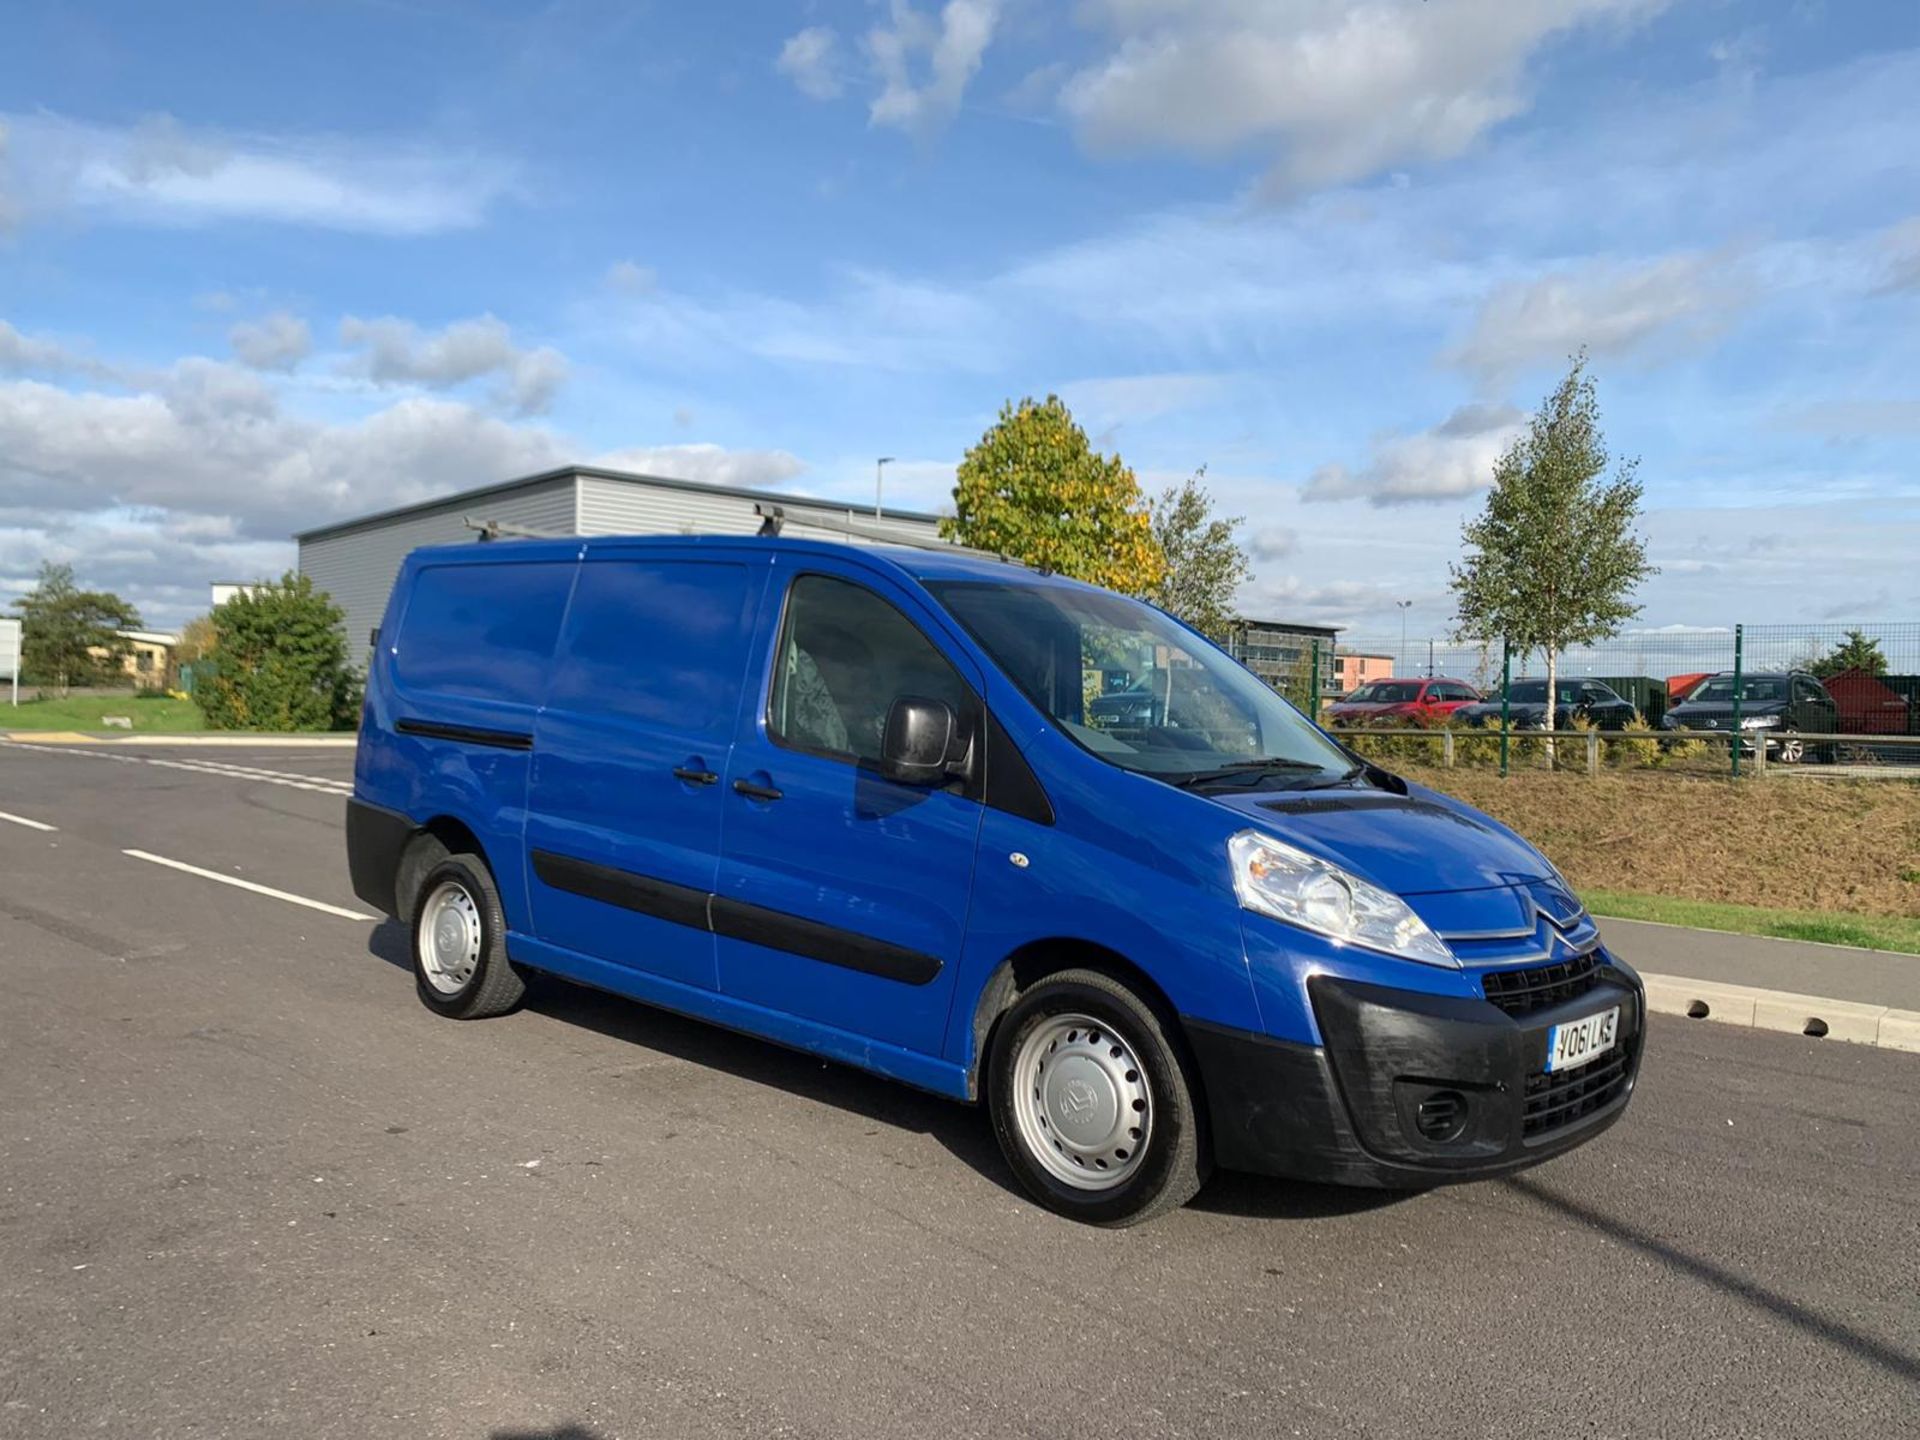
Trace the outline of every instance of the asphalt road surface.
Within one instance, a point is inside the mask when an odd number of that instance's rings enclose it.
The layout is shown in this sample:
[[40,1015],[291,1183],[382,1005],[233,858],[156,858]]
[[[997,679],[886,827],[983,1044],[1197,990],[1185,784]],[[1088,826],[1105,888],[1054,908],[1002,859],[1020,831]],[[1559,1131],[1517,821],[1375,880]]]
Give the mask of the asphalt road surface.
[[515,1016],[469,1025],[437,1019],[416,1001],[397,930],[218,882],[168,860],[353,913],[340,832],[349,751],[54,751],[0,745],[0,1436],[405,1437],[1001,1436],[1887,1436],[1920,1432],[1920,1056],[1658,1018],[1633,1111],[1599,1142],[1516,1179],[1398,1198],[1221,1175],[1189,1209],[1132,1232],[1078,1228],[1020,1199],[978,1112],[610,998],[549,983]]

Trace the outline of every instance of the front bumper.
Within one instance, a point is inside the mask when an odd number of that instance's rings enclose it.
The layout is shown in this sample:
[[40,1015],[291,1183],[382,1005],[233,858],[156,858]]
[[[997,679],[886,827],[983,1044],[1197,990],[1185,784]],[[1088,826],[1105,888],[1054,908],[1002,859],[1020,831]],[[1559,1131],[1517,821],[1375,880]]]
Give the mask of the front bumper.
[[[1599,1135],[1623,1114],[1637,1079],[1644,1028],[1644,989],[1631,970],[1610,960],[1595,971],[1591,989],[1546,1008],[1516,1017],[1485,1000],[1423,994],[1320,975],[1307,982],[1324,1046],[1305,1045],[1192,1020],[1185,1027],[1205,1085],[1216,1161],[1226,1167],[1310,1180],[1369,1186],[1419,1187],[1507,1174],[1563,1153]],[[1614,1006],[1622,1009],[1615,1048],[1589,1065],[1552,1078],[1544,1072],[1548,1032],[1556,1025]]]

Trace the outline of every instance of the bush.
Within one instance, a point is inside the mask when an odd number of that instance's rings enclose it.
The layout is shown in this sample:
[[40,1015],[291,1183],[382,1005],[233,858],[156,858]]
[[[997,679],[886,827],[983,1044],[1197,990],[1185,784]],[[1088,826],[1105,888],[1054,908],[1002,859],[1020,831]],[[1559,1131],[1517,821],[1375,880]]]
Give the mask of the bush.
[[1455,746],[1456,766],[1498,766],[1500,756],[1499,719],[1493,718],[1474,726],[1465,726],[1456,730]]
[[[1656,739],[1616,739],[1607,746],[1606,763],[1621,768],[1643,768],[1659,765],[1662,759],[1661,742]],[[1637,710],[1633,715],[1628,728],[1635,731],[1650,729],[1642,716]]]
[[289,572],[280,580],[250,587],[213,611],[212,673],[198,676],[193,695],[210,728],[285,731],[354,728],[360,708],[360,679],[349,666],[342,622],[345,614],[322,592],[314,591],[310,577]]

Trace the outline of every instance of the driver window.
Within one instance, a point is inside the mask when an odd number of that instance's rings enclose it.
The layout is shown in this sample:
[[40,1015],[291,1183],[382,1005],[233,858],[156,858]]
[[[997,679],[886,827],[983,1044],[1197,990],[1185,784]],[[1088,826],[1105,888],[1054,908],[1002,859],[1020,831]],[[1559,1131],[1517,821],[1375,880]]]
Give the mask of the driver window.
[[922,631],[894,606],[862,586],[827,576],[809,575],[793,582],[778,650],[767,723],[771,739],[786,746],[852,760],[878,761],[887,714],[895,699],[911,696],[945,701],[965,723],[976,707],[972,690]]

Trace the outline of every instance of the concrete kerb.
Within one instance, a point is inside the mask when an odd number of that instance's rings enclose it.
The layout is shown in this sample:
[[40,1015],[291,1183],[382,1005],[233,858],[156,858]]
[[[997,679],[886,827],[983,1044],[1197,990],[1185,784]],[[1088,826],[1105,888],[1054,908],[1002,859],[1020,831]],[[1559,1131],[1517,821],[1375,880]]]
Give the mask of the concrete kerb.
[[1648,1011],[1920,1053],[1920,1013],[1851,1001],[1692,979],[1686,977],[1645,973]]

